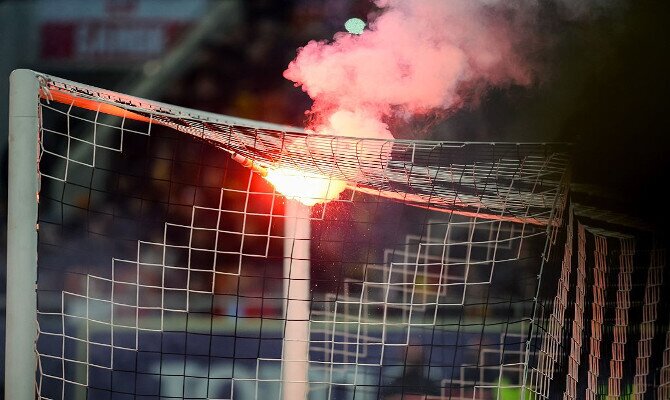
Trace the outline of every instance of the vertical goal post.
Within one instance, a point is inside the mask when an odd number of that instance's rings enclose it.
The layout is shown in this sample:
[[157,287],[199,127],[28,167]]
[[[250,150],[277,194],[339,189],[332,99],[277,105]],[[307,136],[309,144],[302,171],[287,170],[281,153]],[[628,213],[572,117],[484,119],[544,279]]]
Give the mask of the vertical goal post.
[[37,360],[35,350],[37,305],[35,296],[37,273],[37,213],[39,189],[38,170],[38,144],[39,122],[38,115],[39,83],[34,72],[27,70],[14,70],[10,78],[10,86],[8,182],[7,251],[7,279],[5,373],[5,399],[33,399],[35,392],[35,379]]
[[285,309],[286,323],[283,342],[282,367],[283,399],[305,399],[309,392],[309,378],[308,374],[309,358],[309,346],[310,292],[310,244],[311,232],[310,221],[311,217],[310,208],[294,200],[288,202],[285,212],[285,237],[294,239],[284,241],[284,276],[286,305]]

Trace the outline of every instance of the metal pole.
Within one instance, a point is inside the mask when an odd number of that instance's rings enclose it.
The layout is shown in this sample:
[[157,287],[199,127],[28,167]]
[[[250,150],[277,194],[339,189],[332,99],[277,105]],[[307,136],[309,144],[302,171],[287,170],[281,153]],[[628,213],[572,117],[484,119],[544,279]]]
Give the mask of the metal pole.
[[285,313],[286,320],[283,343],[283,359],[282,366],[283,400],[306,400],[309,390],[308,376],[309,356],[309,341],[310,291],[310,208],[294,200],[287,200],[285,214],[284,265],[284,274],[286,306]]
[[36,326],[37,231],[38,157],[38,96],[39,84],[35,73],[29,70],[22,69],[13,71],[10,76],[8,194],[7,257],[6,347],[5,364],[5,399],[34,400],[35,390],[36,354],[35,350]]

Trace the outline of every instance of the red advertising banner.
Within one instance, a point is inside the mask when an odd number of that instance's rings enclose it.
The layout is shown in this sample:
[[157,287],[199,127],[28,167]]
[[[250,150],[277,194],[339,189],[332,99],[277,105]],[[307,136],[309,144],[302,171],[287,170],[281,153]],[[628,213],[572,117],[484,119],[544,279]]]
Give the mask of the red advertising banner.
[[[45,61],[108,63],[140,62],[159,57],[174,45],[182,36],[207,11],[207,1],[203,0],[180,1],[176,0],[105,0],[97,1],[75,0],[62,0],[57,2],[49,1],[42,1],[38,22],[40,43],[39,56]],[[59,10],[51,10],[57,5]]]

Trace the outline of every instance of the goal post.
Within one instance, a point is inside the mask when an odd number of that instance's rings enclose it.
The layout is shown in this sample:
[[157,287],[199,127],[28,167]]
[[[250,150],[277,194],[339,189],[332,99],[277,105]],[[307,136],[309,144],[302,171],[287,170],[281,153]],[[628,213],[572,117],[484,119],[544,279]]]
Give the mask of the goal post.
[[[17,70],[11,76],[9,178],[6,399],[115,399],[133,398],[257,400],[262,399],[398,398],[405,396],[452,399],[521,398],[545,399],[658,394],[668,392],[669,319],[661,310],[669,292],[664,248],[647,245],[648,231],[623,219],[569,200],[569,145],[557,143],[496,143],[365,139],[308,134],[302,129],[198,111],[131,96],[27,70]],[[317,190],[320,201],[306,201]],[[607,329],[613,315],[615,330]]]
[[310,305],[311,296],[310,291],[310,241],[311,237],[310,220],[311,216],[309,207],[299,203],[296,199],[286,204],[285,217],[285,237],[293,239],[284,241],[284,273],[286,308],[285,307],[286,324],[284,333],[282,361],[282,390],[284,399],[306,399],[309,392],[309,379],[308,375],[310,338],[309,333]]
[[[301,129],[207,113],[129,96],[22,69],[12,75],[8,282],[7,396],[30,399],[35,389],[39,398],[113,398],[117,395],[148,393],[170,398],[328,398],[338,393],[375,397],[415,391],[487,395],[504,384],[523,389],[528,356],[527,324],[534,324],[532,295],[538,284],[534,265],[520,278],[525,286],[518,294],[501,293],[504,276],[493,273],[530,255],[529,241],[544,244],[562,224],[558,211],[565,202],[567,155],[564,145],[375,140],[305,134]],[[269,170],[277,174],[285,169],[346,183],[346,191],[331,202],[309,207],[287,199],[262,180]],[[501,358],[484,380],[472,380],[472,373],[453,364],[463,345],[456,345],[453,355],[443,353],[439,344],[455,333],[457,343],[477,340],[483,348],[470,362],[488,364],[486,353]],[[426,381],[392,383],[390,393],[383,383],[432,359],[424,367]],[[469,320],[488,309],[512,308],[521,306],[513,313],[495,312],[496,325]],[[210,342],[209,350],[183,354],[171,339],[183,336],[188,348]],[[480,326],[495,345],[486,345],[469,331],[471,325]],[[252,357],[245,356],[250,342],[257,345]],[[489,285],[498,297],[490,306]],[[164,343],[155,350],[150,342]]]
[[35,392],[36,356],[35,349],[37,304],[35,295],[37,272],[37,205],[39,191],[38,176],[38,141],[39,125],[38,114],[39,84],[35,73],[29,70],[14,70],[10,77],[8,183],[7,250],[6,326],[5,399],[33,399]]

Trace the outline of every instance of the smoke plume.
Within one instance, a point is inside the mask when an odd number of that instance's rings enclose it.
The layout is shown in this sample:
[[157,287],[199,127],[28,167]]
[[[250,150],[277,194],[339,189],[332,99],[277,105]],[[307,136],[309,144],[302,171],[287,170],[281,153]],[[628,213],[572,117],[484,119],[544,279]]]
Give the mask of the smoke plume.
[[[466,100],[468,88],[484,85],[528,84],[532,74],[515,52],[513,36],[507,21],[495,16],[504,2],[473,0],[377,0],[376,3],[383,11],[369,22],[369,27],[360,35],[337,33],[332,43],[311,41],[300,50],[295,60],[291,62],[284,75],[301,87],[314,101],[310,114],[310,128],[320,133],[345,136],[393,138],[385,121],[391,117],[407,117],[457,107]],[[514,12],[511,8],[505,7],[507,12]]]
[[[525,0],[374,0],[381,12],[368,18],[369,26],[360,36],[341,32],[336,34],[332,42],[312,41],[299,50],[297,57],[289,65],[283,76],[302,88],[314,100],[309,114],[308,129],[324,134],[392,139],[387,122],[392,119],[401,119],[454,110],[473,101],[487,88],[530,84],[534,78],[534,70],[524,55],[535,46],[531,19],[538,2]],[[577,15],[582,9],[571,9]],[[573,2],[563,0],[563,6]]]

